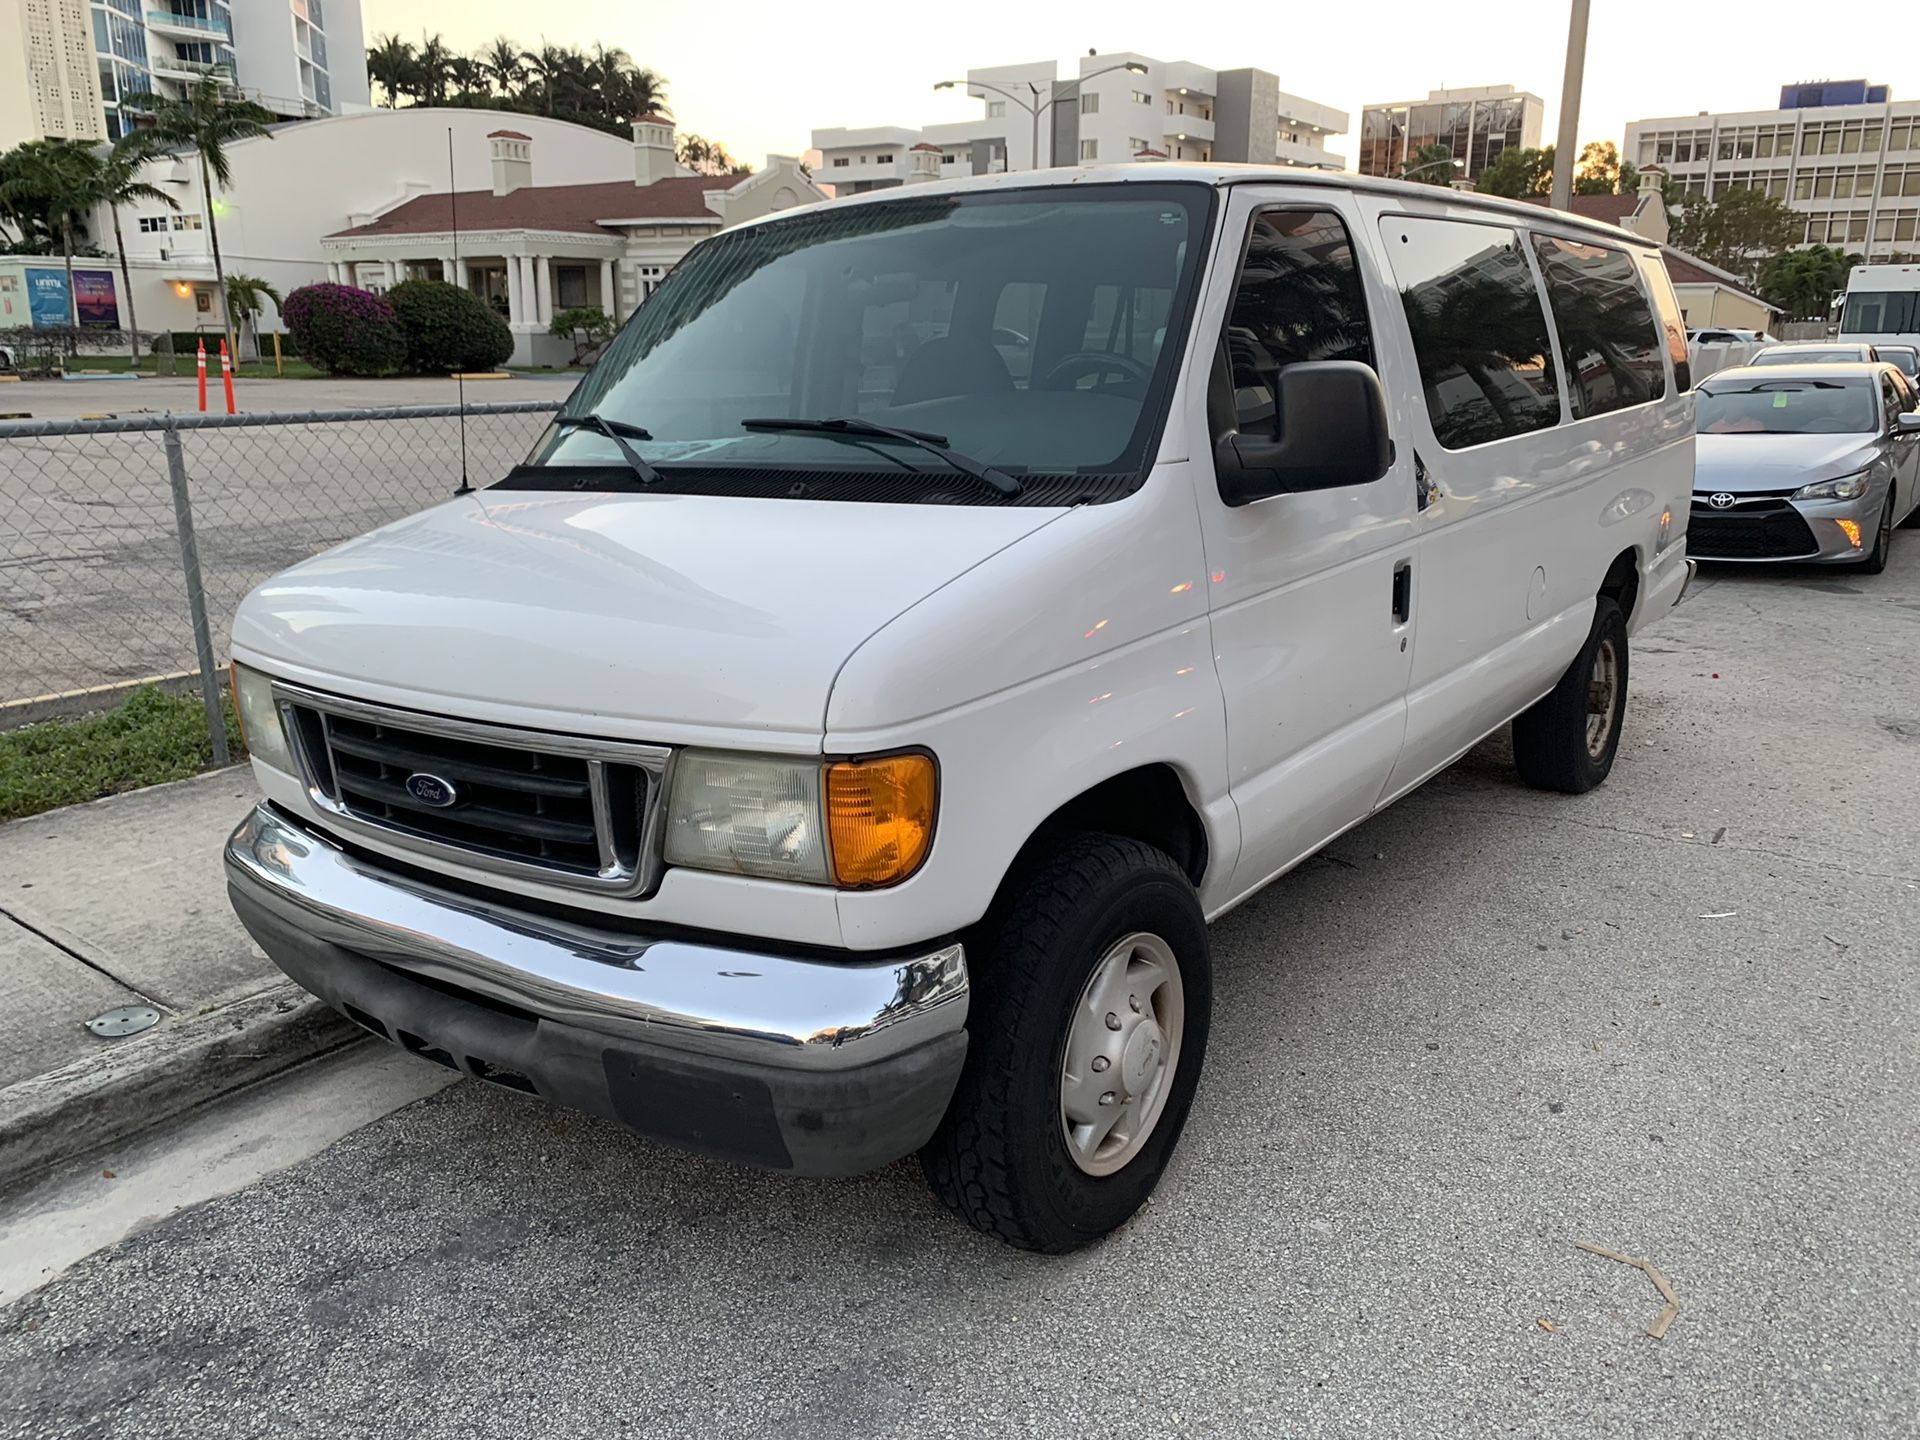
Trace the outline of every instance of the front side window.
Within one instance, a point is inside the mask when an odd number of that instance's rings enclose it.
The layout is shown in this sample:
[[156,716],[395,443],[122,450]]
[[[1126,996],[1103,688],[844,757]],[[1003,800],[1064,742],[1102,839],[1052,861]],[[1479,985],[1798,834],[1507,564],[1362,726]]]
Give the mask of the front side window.
[[1570,405],[1574,419],[1586,418],[1659,399],[1666,391],[1659,332],[1638,281],[1633,260],[1621,250],[1536,234],[1534,240],[1567,373]]
[[1458,449],[1551,427],[1560,419],[1559,386],[1551,355],[1546,318],[1519,233],[1507,226],[1391,215],[1382,220],[1382,231],[1410,328],[1428,410],[1437,441],[1446,449]]
[[1360,276],[1348,231],[1337,213],[1318,210],[1278,210],[1258,213],[1251,222],[1245,255],[1223,338],[1232,386],[1235,429],[1252,433],[1272,433],[1276,417],[1277,377],[1289,365],[1310,361],[1349,360],[1375,365],[1370,329]]
[[[1162,415],[1188,318],[1214,196],[1205,185],[1144,183],[908,197],[805,212],[726,232],[698,245],[636,312],[567,407],[646,431],[626,442],[674,490],[962,503],[1006,503],[992,488],[969,481],[936,455],[902,442],[742,423],[751,420],[859,420],[939,437],[948,449],[1028,481],[1018,503],[1057,503],[1068,487],[1032,477],[1068,475],[1074,499],[1113,499],[1137,486]],[[588,427],[554,427],[534,450],[531,467],[594,467],[623,489],[628,472],[618,444]]]
[[1865,434],[1879,431],[1876,390],[1868,379],[1829,380],[1785,378],[1781,379],[1706,384],[1697,392],[1696,431],[1704,435],[1777,434]]

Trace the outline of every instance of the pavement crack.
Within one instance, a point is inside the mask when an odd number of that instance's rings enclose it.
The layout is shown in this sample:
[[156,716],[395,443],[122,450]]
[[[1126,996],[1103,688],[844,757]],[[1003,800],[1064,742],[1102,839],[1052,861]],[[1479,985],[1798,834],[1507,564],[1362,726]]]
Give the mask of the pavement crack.
[[1688,847],[1713,849],[1720,852],[1761,856],[1786,860],[1794,863],[1842,871],[1848,874],[1920,885],[1920,875],[1863,869],[1846,863],[1762,847],[1745,846],[1697,838],[1693,839],[1556,815],[1546,811],[1517,811],[1479,806],[1463,806],[1455,804],[1447,807],[1450,814],[1469,813],[1531,821],[1539,821]]
[[52,934],[31,923],[8,909],[0,906],[0,917],[18,926],[77,962],[133,994],[168,1017],[179,1014],[174,1008]]

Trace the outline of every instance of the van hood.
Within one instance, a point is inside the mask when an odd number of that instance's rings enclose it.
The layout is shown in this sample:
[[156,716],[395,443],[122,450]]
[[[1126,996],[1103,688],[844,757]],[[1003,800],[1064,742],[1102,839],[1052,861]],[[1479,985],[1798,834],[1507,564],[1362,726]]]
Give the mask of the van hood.
[[429,698],[561,711],[573,716],[679,726],[819,732],[840,664],[869,635],[952,578],[1067,512],[1041,507],[899,505],[678,495],[552,494],[495,490],[463,497],[339,546],[266,581],[241,604],[232,632],[236,649],[271,671],[277,661],[349,693],[360,684]]
[[1738,494],[1792,489],[1807,484],[1855,473],[1875,462],[1878,446],[1874,436],[1861,434],[1704,434],[1696,435],[1694,493],[1724,492]]

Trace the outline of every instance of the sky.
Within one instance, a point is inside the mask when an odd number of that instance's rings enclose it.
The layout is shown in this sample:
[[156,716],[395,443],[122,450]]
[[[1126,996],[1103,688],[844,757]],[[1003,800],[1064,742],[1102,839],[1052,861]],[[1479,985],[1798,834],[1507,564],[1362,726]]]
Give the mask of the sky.
[[[1420,98],[1435,87],[1510,84],[1546,99],[1546,141],[1557,132],[1568,0],[1527,0],[1501,7],[1409,0],[1303,5],[1233,0],[1193,8],[1160,0],[1106,0],[1098,5],[1050,0],[973,0],[964,6],[898,7],[830,0],[775,4],[720,0],[544,0],[362,0],[367,40],[391,31],[416,42],[426,30],[467,51],[505,33],[527,49],[550,43],[619,46],[664,77],[679,129],[722,141],[738,159],[757,165],[767,153],[803,154],[815,127],[893,124],[917,127],[979,116],[981,102],[931,88],[974,67],[1056,59],[1067,76],[1087,49],[1125,50],[1222,69],[1250,66],[1277,73],[1283,90],[1350,112],[1351,128],[1333,147],[1353,163],[1360,109],[1369,103]],[[1774,107],[1781,83],[1865,77],[1892,86],[1894,98],[1920,98],[1920,45],[1889,45],[1867,25],[1811,25],[1803,0],[1593,0],[1579,137],[1620,141],[1629,119]],[[929,29],[916,38],[907,27],[923,17]],[[1485,28],[1470,21],[1478,13],[1498,18]]]

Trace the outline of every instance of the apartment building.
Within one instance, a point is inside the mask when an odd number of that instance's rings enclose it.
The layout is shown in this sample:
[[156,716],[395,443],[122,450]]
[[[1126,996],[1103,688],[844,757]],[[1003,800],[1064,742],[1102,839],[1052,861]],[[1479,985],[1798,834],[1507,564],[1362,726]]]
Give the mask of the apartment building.
[[1640,166],[1661,165],[1684,194],[1712,199],[1738,187],[1761,188],[1805,216],[1797,243],[1833,245],[1875,259],[1920,252],[1920,101],[1895,101],[1887,87],[1856,81],[1798,83],[1783,87],[1777,109],[1636,120],[1627,126],[1623,156]]
[[114,139],[136,123],[132,107],[121,106],[127,96],[146,92],[173,97],[209,75],[282,119],[315,118],[369,106],[360,0],[90,0],[93,56],[96,60],[103,135]]
[[901,184],[914,174],[916,147],[938,147],[938,174],[948,176],[1025,170],[1053,165],[1124,163],[1158,160],[1212,160],[1344,170],[1345,158],[1327,147],[1349,124],[1346,112],[1281,90],[1277,76],[1258,69],[1215,70],[1187,61],[1163,61],[1134,52],[1104,52],[1081,56],[1075,74],[1063,77],[1055,61],[973,69],[936,87],[962,91],[982,104],[978,118],[918,128],[895,126],[816,128],[811,143],[823,156],[817,178],[842,196]]
[[1362,110],[1358,167],[1360,173],[1373,176],[1400,176],[1421,149],[1440,144],[1461,167],[1453,178],[1474,180],[1508,148],[1532,148],[1540,146],[1544,111],[1543,98],[1507,84],[1473,88],[1435,89],[1423,100],[1367,105]]
[[27,140],[51,138],[96,141],[103,137],[101,105],[96,79],[87,0],[0,0],[0,148]]

